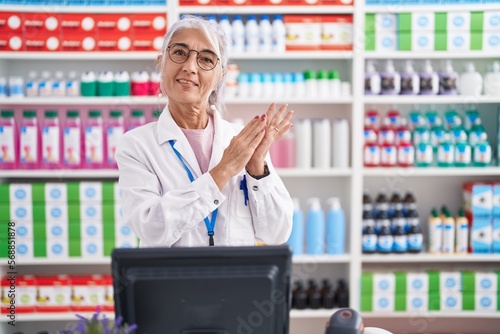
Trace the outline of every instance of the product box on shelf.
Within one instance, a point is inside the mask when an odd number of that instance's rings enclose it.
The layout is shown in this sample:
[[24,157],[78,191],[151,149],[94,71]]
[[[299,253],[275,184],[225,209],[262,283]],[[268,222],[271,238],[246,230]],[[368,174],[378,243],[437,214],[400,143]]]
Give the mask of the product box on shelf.
[[131,18],[131,22],[133,30],[135,34],[154,34],[158,35],[158,33],[161,35],[166,33],[167,22],[165,14],[147,13],[140,13],[134,14]]
[[5,276],[0,278],[0,288],[1,292],[0,307],[0,314],[11,314],[11,309],[16,313],[34,313],[36,306],[36,299],[37,295],[36,280],[35,276],[29,275],[22,275],[18,276]]
[[67,239],[59,238],[48,238],[46,241],[46,257],[49,259],[66,259],[70,256],[69,251],[69,246],[68,241]]
[[447,14],[447,31],[454,31],[469,32],[471,27],[471,11],[449,11]]
[[498,292],[500,277],[500,271],[494,272],[484,272],[462,271],[463,293],[496,293]]
[[208,6],[215,5],[215,0],[179,0],[179,5],[182,6]]
[[48,203],[62,203],[67,204],[68,202],[67,188],[65,183],[59,182],[55,182],[53,183],[45,183],[44,190],[45,202]]
[[500,183],[495,183],[493,186],[493,253],[500,253]]
[[113,281],[113,277],[108,275],[105,275],[104,277],[105,295],[103,309],[103,311],[108,312],[114,312],[114,298]]
[[321,19],[319,16],[307,15],[285,15],[284,20],[286,27],[286,50],[289,51],[312,50],[319,50],[321,43]]
[[23,30],[26,40],[35,39],[39,37],[39,35],[55,34],[60,32],[60,19],[58,14],[51,13],[47,12],[24,12],[22,18]]
[[498,10],[487,10],[489,11],[484,11],[482,19],[484,20],[478,22],[483,31],[500,31],[500,11]]
[[353,19],[351,15],[330,15],[322,17],[322,21],[321,28],[322,26],[321,39],[321,49],[328,50],[352,50],[353,46]]
[[500,32],[498,31],[485,31],[484,33],[483,31],[482,49],[485,51],[500,51]]
[[5,35],[5,33],[17,32],[20,33],[22,32],[23,23],[23,18],[21,13],[11,12],[0,12],[0,34]]
[[493,226],[492,222],[493,202],[493,189],[492,185],[488,183],[472,182],[465,182],[463,185],[463,191],[464,207],[466,215],[469,221],[470,239],[470,243],[469,252],[474,253],[491,253],[493,240]]
[[61,37],[59,33],[39,33],[34,36],[30,37],[26,36],[24,42],[25,47],[24,48],[25,51],[40,52],[47,52],[60,51],[61,47]]
[[99,33],[97,41],[97,50],[106,52],[127,51],[132,51],[132,42],[130,34],[125,34],[121,35],[113,33]]
[[132,43],[131,49],[135,51],[160,51],[163,43],[164,36],[157,32],[155,33],[135,33],[133,38]]
[[129,33],[133,32],[132,25],[132,20],[128,14],[99,14],[94,16],[96,23],[96,28],[98,36],[109,34],[107,35],[122,35],[125,33]]
[[59,17],[62,36],[66,38],[76,34],[85,34],[88,36],[96,36],[96,31],[97,31],[95,15],[86,13],[61,13]]
[[21,32],[17,32],[19,33],[7,33],[6,35],[2,33],[0,33],[0,51],[23,51],[24,49],[24,41],[23,36]]
[[85,276],[74,276],[70,277],[71,291],[71,304],[70,306],[72,311],[89,312],[94,312],[97,306],[98,307],[104,308],[106,293],[106,281],[103,275],[89,275]]
[[67,37],[63,35],[63,39],[61,42],[61,51],[78,52],[85,52],[96,51],[97,42],[96,37],[90,36],[86,34],[70,34],[72,35]]
[[38,288],[37,295],[37,307],[36,305],[37,312],[70,312],[71,296],[70,276],[62,275],[58,275],[56,276],[37,277],[37,284]]

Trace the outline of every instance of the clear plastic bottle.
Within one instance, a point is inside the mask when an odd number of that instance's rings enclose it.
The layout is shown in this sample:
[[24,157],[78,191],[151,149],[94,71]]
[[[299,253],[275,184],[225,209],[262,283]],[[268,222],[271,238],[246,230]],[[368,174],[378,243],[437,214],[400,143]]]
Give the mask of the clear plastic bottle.
[[19,142],[18,141],[19,136],[18,135],[17,128],[14,117],[14,110],[2,110],[0,113],[0,169],[14,169],[17,167],[18,159],[18,154],[17,156]]
[[85,126],[85,140],[84,138],[85,146],[85,167],[89,169],[98,169],[103,167],[104,159],[104,133],[102,115],[100,110],[90,110],[88,116],[87,122]]
[[64,73],[61,71],[56,71],[54,75],[54,79],[52,83],[52,94],[53,96],[62,97],[66,96],[66,82],[64,78]]
[[80,96],[80,82],[77,75],[76,71],[70,71],[67,78],[66,85],[66,95],[69,96],[75,97],[76,96]]
[[236,15],[233,17],[233,21],[231,25],[232,27],[233,45],[233,49],[232,47],[233,54],[242,54],[245,50],[245,26],[243,23],[241,15]]
[[26,82],[26,87],[25,91],[27,97],[37,97],[39,93],[39,89],[38,87],[39,85],[37,77],[37,72],[35,71],[30,71],[28,75],[28,79]]
[[61,129],[57,110],[46,110],[44,114],[43,122],[42,127],[42,168],[47,169],[56,169],[61,168]]
[[123,115],[122,110],[111,110],[107,128],[106,131],[107,151],[106,158],[107,167],[112,168],[117,168],[115,157],[116,148],[120,138],[124,134],[125,130]]
[[19,144],[20,145],[19,154],[19,168],[24,169],[38,169],[40,166],[40,135],[36,112],[36,110],[24,110],[21,122]]
[[68,110],[66,114],[66,119],[63,130],[63,161],[65,166],[69,168],[77,169],[82,167],[83,139],[81,120],[79,116],[79,110]]
[[127,125],[127,131],[129,131],[135,128],[143,125],[147,123],[146,122],[143,110],[132,110],[131,113],[131,117]]

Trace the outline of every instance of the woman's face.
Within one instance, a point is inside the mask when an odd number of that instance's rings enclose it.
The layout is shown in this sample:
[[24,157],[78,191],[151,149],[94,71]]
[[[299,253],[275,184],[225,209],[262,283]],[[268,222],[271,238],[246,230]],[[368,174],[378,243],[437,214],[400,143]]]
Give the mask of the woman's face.
[[[163,84],[170,103],[197,105],[206,103],[210,94],[215,88],[219,80],[220,74],[220,62],[218,62],[215,68],[209,71],[201,70],[197,63],[197,52],[190,52],[187,60],[183,63],[179,64],[173,62],[167,53],[164,58],[164,69],[162,75]],[[186,45],[188,49],[197,51],[208,50],[217,53],[211,46],[208,40],[201,30],[190,28],[177,32],[170,40],[169,45],[176,43],[181,43]]]

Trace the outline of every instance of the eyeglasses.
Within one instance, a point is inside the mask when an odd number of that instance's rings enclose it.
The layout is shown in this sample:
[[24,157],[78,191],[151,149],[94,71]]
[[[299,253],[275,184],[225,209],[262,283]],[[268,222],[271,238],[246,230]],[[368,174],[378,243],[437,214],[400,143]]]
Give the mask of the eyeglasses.
[[174,43],[167,47],[167,51],[170,59],[175,63],[180,64],[186,62],[189,57],[190,52],[196,52],[197,54],[196,60],[198,65],[201,69],[205,71],[209,71],[215,68],[219,59],[217,55],[213,52],[208,50],[199,51],[190,49],[183,44]]

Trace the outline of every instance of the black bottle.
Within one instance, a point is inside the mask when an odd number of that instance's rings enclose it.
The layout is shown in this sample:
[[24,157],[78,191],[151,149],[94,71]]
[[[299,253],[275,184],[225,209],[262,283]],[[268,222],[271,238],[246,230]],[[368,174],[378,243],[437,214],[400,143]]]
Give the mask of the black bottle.
[[300,292],[303,288],[302,283],[301,281],[295,281],[293,286],[292,293],[292,304],[291,308],[295,308],[296,306],[297,297]]
[[416,198],[415,197],[411,189],[409,189],[406,193],[403,199],[403,211],[405,215],[408,215],[408,212],[411,210],[416,210],[417,208]]
[[301,309],[299,310],[306,309],[307,307],[307,294],[305,290],[303,289],[303,285],[301,281],[297,282],[297,289],[293,292],[295,292],[295,298],[294,296],[295,301],[294,304],[296,309]]
[[331,309],[335,307],[335,293],[331,284],[330,281],[326,280],[323,280],[323,285],[321,290],[322,302],[322,307],[326,309]]
[[372,254],[376,252],[377,242],[377,237],[375,229],[375,222],[371,211],[367,211],[363,213],[363,218],[362,225],[363,223],[362,238],[362,252],[366,254]]
[[335,292],[336,302],[336,306],[339,308],[344,308],[349,307],[349,293],[348,288],[346,283],[344,279],[339,279],[337,283],[337,287]]
[[409,228],[408,233],[408,253],[418,253],[422,251],[423,247],[423,235],[420,224],[419,217],[417,210],[410,210],[408,213],[407,220]]
[[402,254],[407,252],[408,244],[408,238],[407,233],[405,229],[406,225],[406,220],[400,210],[395,212],[395,216],[393,219],[393,249],[394,253]]
[[368,189],[365,189],[363,193],[363,201],[362,199],[363,206],[363,212],[368,211],[372,212],[373,210],[373,202],[371,197],[368,191]]
[[309,280],[308,283],[309,283],[307,291],[307,295],[308,307],[312,309],[319,309],[321,306],[321,294],[318,288],[317,282],[313,280]]
[[377,239],[377,251],[381,253],[382,254],[386,254],[391,253],[393,246],[394,239],[391,230],[390,224],[390,220],[388,219],[384,219],[381,223],[380,231],[379,231]]
[[399,192],[398,191],[394,191],[389,201],[389,211],[388,213],[390,217],[393,217],[395,213],[397,210],[401,210],[401,212],[403,208],[403,204],[401,196]]
[[386,213],[389,209],[387,196],[386,196],[384,187],[383,189],[382,187],[376,198],[374,208],[376,218],[380,213],[382,211],[386,211]]

